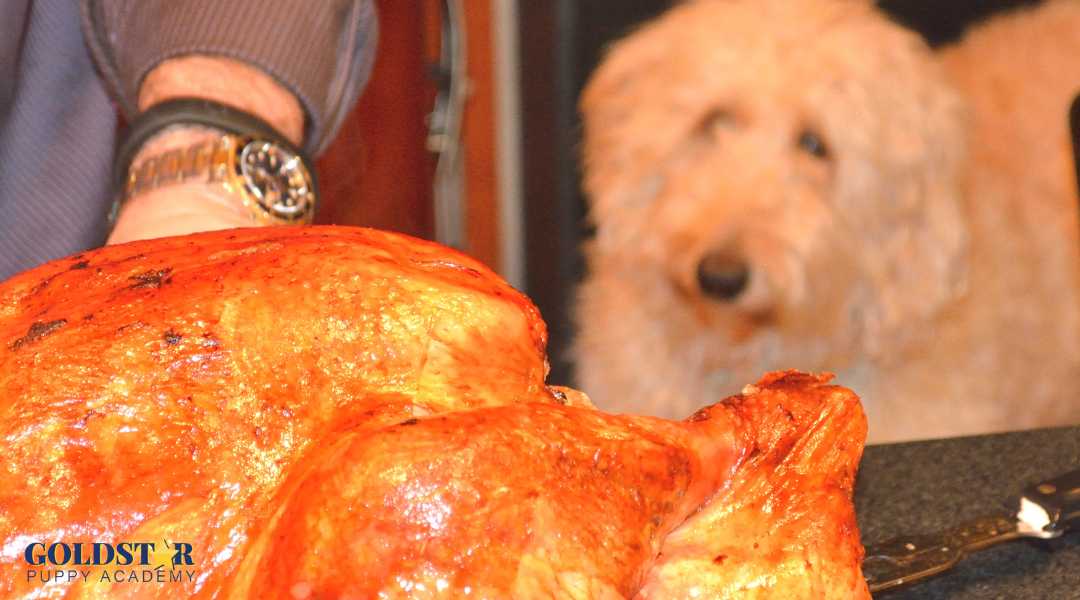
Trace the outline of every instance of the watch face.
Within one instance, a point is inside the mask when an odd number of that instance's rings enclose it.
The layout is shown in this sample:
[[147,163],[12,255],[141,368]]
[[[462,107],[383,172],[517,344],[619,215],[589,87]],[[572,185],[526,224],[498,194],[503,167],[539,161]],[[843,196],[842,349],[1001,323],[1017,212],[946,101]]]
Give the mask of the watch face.
[[309,217],[314,209],[315,198],[310,175],[301,158],[294,153],[272,142],[257,140],[245,144],[240,154],[239,167],[249,192],[253,195],[258,205],[272,217],[287,221],[300,221]]

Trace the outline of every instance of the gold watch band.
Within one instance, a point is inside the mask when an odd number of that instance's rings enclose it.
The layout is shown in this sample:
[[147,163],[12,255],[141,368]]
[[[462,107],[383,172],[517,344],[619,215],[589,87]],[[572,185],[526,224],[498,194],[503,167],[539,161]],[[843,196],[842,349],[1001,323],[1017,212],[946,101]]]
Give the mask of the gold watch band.
[[147,158],[129,172],[124,191],[124,201],[144,192],[167,185],[174,185],[186,183],[227,183],[235,151],[236,141],[233,136],[224,135],[191,146],[171,150],[159,155]]

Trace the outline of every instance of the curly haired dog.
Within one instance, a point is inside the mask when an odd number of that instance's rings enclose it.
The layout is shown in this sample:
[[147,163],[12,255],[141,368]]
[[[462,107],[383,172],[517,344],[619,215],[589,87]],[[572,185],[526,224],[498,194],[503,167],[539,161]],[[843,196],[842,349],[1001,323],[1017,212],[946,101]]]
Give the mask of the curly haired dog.
[[1065,116],[1068,102],[1080,87],[1080,2],[1070,1],[989,22],[952,51],[934,55],[918,36],[892,23],[869,3],[851,0],[696,0],[679,6],[616,45],[583,93],[585,182],[597,235],[587,248],[590,273],[579,294],[577,356],[579,383],[601,407],[674,417],[735,391],[763,372],[781,367],[831,371],[862,396],[870,419],[870,439],[880,442],[1080,422],[1080,223]]

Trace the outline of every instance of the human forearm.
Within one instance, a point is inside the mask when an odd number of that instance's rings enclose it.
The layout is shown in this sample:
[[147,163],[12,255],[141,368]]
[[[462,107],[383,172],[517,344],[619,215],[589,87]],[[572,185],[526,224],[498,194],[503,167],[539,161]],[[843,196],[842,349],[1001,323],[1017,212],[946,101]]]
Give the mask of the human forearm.
[[140,87],[138,103],[141,112],[161,102],[175,98],[192,97],[216,101],[260,118],[298,146],[303,142],[304,128],[304,112],[295,96],[271,77],[256,68],[239,61],[215,56],[194,55],[171,59],[162,63],[149,72]]
[[[304,115],[299,103],[291,93],[267,75],[243,63],[219,57],[190,56],[166,61],[149,73],[140,89],[139,110],[144,111],[159,103],[176,98],[193,97],[216,101],[261,118],[295,144],[301,143],[303,137]],[[252,218],[240,194],[218,183],[191,182],[148,190],[124,201],[108,243],[112,244],[147,238],[253,225]],[[136,172],[144,160],[171,150],[188,147],[211,140],[221,135],[221,131],[197,126],[174,126],[147,141],[132,160],[129,172]]]
[[[259,0],[236,0],[208,3],[203,0],[80,0],[85,39],[101,76],[129,123],[150,106],[177,97],[206,98],[261,118],[312,156],[325,148],[352,107],[371,70],[377,40],[377,22],[373,0],[280,0],[270,3]],[[176,229],[203,229],[175,215],[183,206],[181,191],[191,193],[190,206],[208,212],[206,228],[233,226],[238,213],[217,201],[207,201],[207,193],[218,199],[219,187],[185,183],[141,194],[127,202],[110,242],[138,237],[148,237],[154,228],[166,233],[184,233]],[[135,167],[158,142],[149,139],[146,150],[133,158]],[[181,140],[186,136],[174,128],[165,139]]]

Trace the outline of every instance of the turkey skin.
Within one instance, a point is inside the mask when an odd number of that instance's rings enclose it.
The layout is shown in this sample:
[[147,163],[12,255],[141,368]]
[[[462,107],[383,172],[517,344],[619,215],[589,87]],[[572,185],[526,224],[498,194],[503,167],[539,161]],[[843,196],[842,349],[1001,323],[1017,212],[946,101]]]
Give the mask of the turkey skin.
[[[859,569],[862,553],[850,495],[867,430],[857,396],[823,376],[778,372],[680,421],[598,412],[580,392],[546,385],[545,327],[534,305],[479,263],[438,245],[390,233],[354,228],[314,227],[231,230],[108,247],[46,264],[0,284],[0,459],[6,483],[0,491],[0,597],[398,598],[870,598]],[[181,581],[115,582],[119,559],[85,566],[31,564],[48,546],[138,543],[174,548],[179,540],[190,550]],[[46,569],[82,569],[89,576],[42,582]],[[122,567],[172,570],[168,553],[154,552],[147,565]]]

